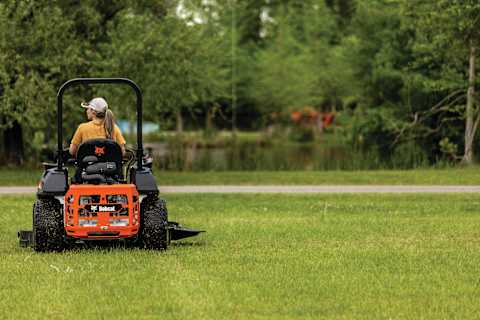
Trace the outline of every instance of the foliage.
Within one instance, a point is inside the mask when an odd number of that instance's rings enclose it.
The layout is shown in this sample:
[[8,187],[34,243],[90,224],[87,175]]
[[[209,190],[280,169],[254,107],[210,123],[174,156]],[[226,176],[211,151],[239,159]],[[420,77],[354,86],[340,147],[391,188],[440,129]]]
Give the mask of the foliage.
[[291,127],[288,136],[288,137],[291,141],[300,142],[309,142],[313,141],[315,137],[315,133],[311,127],[293,127],[292,129]]
[[[446,139],[451,139],[456,146],[461,145],[464,149],[464,160],[471,162],[472,145],[480,115],[474,94],[476,82],[475,65],[475,48],[480,45],[479,21],[480,5],[477,1],[452,1],[442,0],[433,2],[423,2],[413,6],[411,2],[404,0],[402,12],[407,20],[414,27],[415,35],[412,48],[414,54],[409,72],[415,76],[429,95],[437,95],[441,98],[430,105],[429,113],[426,118],[433,118],[432,113],[436,113],[435,117],[439,117],[442,122],[436,127],[442,130],[442,135],[438,135],[434,138],[437,142]],[[458,124],[452,129],[452,121],[464,120],[463,130],[459,130]],[[461,158],[450,153],[454,150],[453,146],[449,148],[451,160]]]
[[48,131],[51,137],[50,125],[52,110],[55,103],[55,91],[61,77],[74,74],[75,67],[70,62],[80,58],[79,45],[72,36],[71,31],[73,27],[72,21],[65,17],[58,6],[48,7],[46,1],[24,1],[20,2],[5,2],[0,5],[0,112],[0,129],[10,128],[14,122],[20,123],[25,127],[25,136],[33,136],[38,129]]
[[442,139],[439,143],[440,150],[449,161],[455,161],[458,153],[458,149],[457,145],[451,142],[448,137]]
[[438,0],[440,1],[415,3],[408,1],[404,1],[403,8],[403,13],[415,29],[414,49],[415,57],[412,66],[412,70],[416,71],[418,76],[423,76],[424,83],[431,91],[454,90],[461,88],[465,89],[467,85],[468,55],[470,41],[474,41],[480,44],[480,34],[478,30],[478,17],[480,13],[480,5],[477,1],[469,0],[465,1],[453,0]]
[[147,14],[138,15],[131,12],[123,15],[118,22],[117,26],[110,32],[111,42],[106,49],[105,59],[108,63],[107,71],[119,74],[125,74],[139,82],[145,94],[145,103],[147,107],[146,119],[159,119],[161,114],[174,112],[184,107],[192,107],[199,102],[209,103],[227,95],[228,80],[222,66],[226,64],[224,50],[216,34],[208,34],[202,25],[188,25],[176,17],[169,14],[161,19],[157,19]]
[[256,57],[256,82],[252,89],[252,95],[259,105],[267,112],[279,111],[293,109],[308,105],[320,106],[324,104],[333,109],[339,100],[353,94],[351,72],[346,60],[346,48],[341,45],[331,45],[335,35],[336,27],[331,15],[325,6],[320,2],[311,3],[307,2],[302,6],[288,5],[282,10],[276,9],[277,18],[274,25],[267,30],[268,43],[258,53]]
[[[174,14],[176,6],[163,1],[144,3],[119,2],[108,4],[86,1],[79,5],[62,2],[25,1],[0,4],[0,94],[1,130],[9,130],[13,123],[19,123],[24,130],[23,134],[33,136],[40,131],[45,143],[53,143],[54,132],[52,124],[54,120],[55,92],[64,80],[84,75],[99,76],[121,75],[138,81],[146,93],[146,119],[160,120],[164,113],[173,112],[184,107],[191,107],[196,103],[209,104],[222,97],[228,96],[229,79],[225,69],[227,56],[217,33],[208,33],[202,25],[189,25]],[[119,117],[134,117],[130,108],[123,106],[133,101],[131,94],[116,88],[76,88],[66,95],[64,107],[67,143],[75,127],[84,117],[78,106],[80,101],[85,100],[95,94],[105,94]],[[26,139],[27,146],[36,149],[41,147]]]
[[360,109],[355,112],[353,122],[351,139],[352,145],[360,150],[367,150],[374,149],[380,153],[385,158],[390,155],[394,148],[393,141],[394,141],[396,124],[391,110],[385,109],[368,109],[364,110]]
[[[480,43],[480,4],[474,0],[411,1],[407,0],[334,0],[222,1],[218,0],[92,1],[11,1],[0,3],[0,126],[1,150],[10,158],[15,152],[22,153],[24,144],[27,159],[54,142],[55,95],[57,88],[67,79],[80,76],[120,76],[133,78],[144,90],[145,119],[162,123],[165,128],[176,119],[199,123],[196,117],[205,118],[205,132],[215,132],[215,127],[263,128],[272,124],[273,115],[312,106],[319,111],[351,111],[356,114],[342,128],[361,150],[378,152],[389,162],[394,154],[405,154],[405,149],[422,154],[416,161],[432,163],[441,159],[457,159],[460,151],[473,142],[474,134],[480,120],[477,94],[473,93],[477,82],[470,84],[471,100],[467,98],[469,57],[476,57]],[[65,96],[65,145],[84,115],[79,110],[78,103],[95,95],[104,95],[119,118],[133,119],[133,95],[124,88],[78,87]],[[7,138],[21,135],[11,143]],[[467,110],[467,99],[473,109]]]

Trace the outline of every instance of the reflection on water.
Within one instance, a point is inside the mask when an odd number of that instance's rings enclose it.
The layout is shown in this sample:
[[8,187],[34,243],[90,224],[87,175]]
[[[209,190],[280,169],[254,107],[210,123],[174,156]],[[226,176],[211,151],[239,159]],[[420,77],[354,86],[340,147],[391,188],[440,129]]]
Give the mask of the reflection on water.
[[355,170],[388,168],[387,164],[380,162],[375,154],[364,154],[356,152],[347,146],[317,145],[319,144],[302,145],[289,144],[285,145],[261,146],[255,143],[245,143],[233,145],[222,148],[203,148],[167,145],[167,143],[156,143],[145,146],[150,149],[156,163],[161,170],[198,171],[228,171],[257,170]]

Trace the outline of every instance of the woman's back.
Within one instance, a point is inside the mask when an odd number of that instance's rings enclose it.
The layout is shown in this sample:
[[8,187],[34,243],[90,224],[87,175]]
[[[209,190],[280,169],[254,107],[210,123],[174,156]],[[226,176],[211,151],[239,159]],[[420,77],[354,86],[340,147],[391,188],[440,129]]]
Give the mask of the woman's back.
[[[71,141],[74,144],[79,145],[86,141],[91,139],[106,138],[106,134],[104,126],[103,121],[96,119],[94,120],[80,124]],[[112,140],[114,140],[120,145],[126,144],[126,142],[122,135],[120,130],[117,125],[114,125],[114,128],[112,136]]]

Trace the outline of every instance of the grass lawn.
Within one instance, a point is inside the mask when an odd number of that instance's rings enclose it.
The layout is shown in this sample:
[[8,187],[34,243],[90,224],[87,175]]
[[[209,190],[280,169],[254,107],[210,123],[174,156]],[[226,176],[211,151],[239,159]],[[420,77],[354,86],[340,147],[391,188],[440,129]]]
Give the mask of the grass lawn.
[[434,195],[430,194],[382,195],[275,195],[167,194],[167,199],[172,219],[193,227],[205,228],[208,232],[196,238],[186,239],[164,252],[120,248],[106,249],[77,249],[63,253],[37,254],[31,250],[17,247],[16,229],[31,227],[31,207],[33,196],[1,196],[0,236],[0,319],[247,319],[316,319],[321,318],[360,319],[466,319],[477,318],[480,313],[480,195]]
[[[471,168],[439,169],[393,170],[349,171],[242,171],[232,172],[228,171],[222,172],[175,172],[154,170],[159,185],[281,185],[367,185],[371,184],[386,185],[476,185],[480,183],[480,167],[472,167]],[[36,186],[42,173],[42,169],[12,169],[0,168],[0,186],[26,185]]]

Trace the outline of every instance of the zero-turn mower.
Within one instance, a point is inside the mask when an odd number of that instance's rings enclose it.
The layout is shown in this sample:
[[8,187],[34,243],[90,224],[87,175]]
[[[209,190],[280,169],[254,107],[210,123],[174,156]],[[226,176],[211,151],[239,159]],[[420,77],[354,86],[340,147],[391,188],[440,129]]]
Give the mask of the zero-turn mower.
[[[77,78],[65,82],[60,88],[57,95],[57,138],[58,146],[56,163],[44,163],[45,170],[39,183],[33,210],[33,230],[18,232],[21,247],[33,246],[35,251],[61,251],[75,243],[85,243],[92,240],[116,240],[123,239],[147,249],[166,249],[171,241],[194,236],[203,231],[183,227],[176,222],[168,221],[166,202],[159,197],[159,192],[155,178],[152,172],[152,159],[144,157],[142,139],[142,94],[140,88],[131,80],[124,78]],[[137,152],[130,151],[130,159],[124,159],[120,146],[114,140],[102,139],[88,140],[80,145],[75,158],[69,159],[68,153],[64,151],[62,140],[62,115],[63,95],[66,89],[77,84],[127,84],[135,91],[136,97],[137,131]],[[76,173],[70,177],[66,164],[72,164]]]

